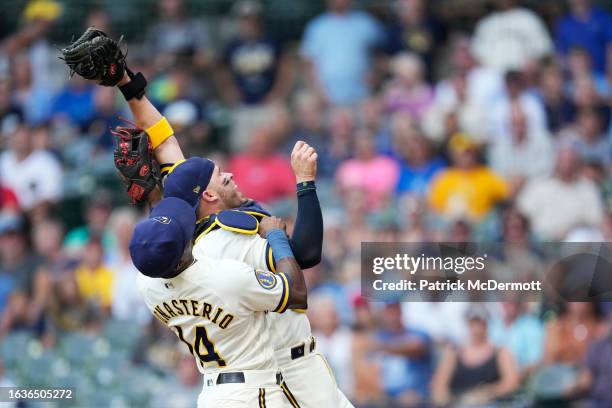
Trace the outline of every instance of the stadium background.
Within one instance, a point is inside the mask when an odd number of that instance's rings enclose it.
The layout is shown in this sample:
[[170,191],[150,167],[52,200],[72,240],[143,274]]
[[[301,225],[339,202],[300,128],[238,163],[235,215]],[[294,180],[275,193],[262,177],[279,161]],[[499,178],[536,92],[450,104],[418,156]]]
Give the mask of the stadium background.
[[[294,141],[302,139],[317,147],[320,159],[318,184],[325,222],[324,262],[306,273],[310,290],[309,313],[319,349],[327,355],[339,385],[358,407],[419,407],[445,400],[440,370],[447,353],[474,356],[479,364],[492,363],[507,396],[495,406],[526,406],[542,396],[557,398],[552,405],[612,406],[610,376],[596,356],[610,355],[612,339],[608,333],[607,305],[576,304],[370,304],[359,296],[359,254],[361,241],[422,241],[429,240],[521,242],[526,250],[513,266],[515,272],[540,265],[530,246],[547,241],[607,241],[612,237],[610,92],[606,48],[612,45],[611,3],[600,1],[593,12],[588,1],[390,0],[353,1],[352,11],[318,17],[327,7],[323,0],[236,2],[229,0],[186,1],[181,14],[181,0],[91,1],[5,1],[0,19],[0,263],[0,386],[75,386],[78,406],[193,407],[202,382],[193,362],[171,332],[152,319],[137,294],[126,245],[140,212],[129,205],[112,166],[109,128],[130,114],[115,92],[69,78],[56,50],[92,23],[114,36],[125,35],[131,69],[145,72],[150,81],[148,95],[173,124],[183,147],[191,155],[210,155],[233,174],[242,190],[288,220],[295,213],[294,186],[287,156]],[[480,388],[452,404],[486,403],[493,394]],[[500,375],[499,350],[506,350],[514,363]],[[461,376],[479,375],[468,369]]]

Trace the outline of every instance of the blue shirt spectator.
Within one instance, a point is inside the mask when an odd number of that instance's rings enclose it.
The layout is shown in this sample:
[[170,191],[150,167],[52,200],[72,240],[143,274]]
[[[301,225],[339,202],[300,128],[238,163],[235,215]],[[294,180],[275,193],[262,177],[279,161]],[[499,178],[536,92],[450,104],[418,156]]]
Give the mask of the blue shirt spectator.
[[329,11],[317,17],[307,25],[301,48],[301,54],[313,64],[314,75],[325,97],[333,104],[353,104],[368,96],[367,75],[370,69],[370,59],[372,50],[384,42],[384,32],[379,23],[366,13],[348,9],[350,2],[339,2],[342,6],[336,5],[331,1]]
[[561,19],[556,28],[556,33],[555,37],[557,49],[562,55],[566,56],[573,47],[580,47],[586,49],[591,55],[593,60],[594,69],[601,73],[606,73],[606,67],[607,49],[612,43],[612,19],[610,15],[601,9],[591,6],[590,1],[572,1],[572,11]]
[[413,193],[423,196],[426,192],[432,179],[438,171],[446,167],[444,160],[440,158],[434,158],[434,159],[425,163],[421,166],[413,166],[407,162],[400,162],[400,175],[397,187],[398,194]]
[[506,347],[511,353],[517,362],[520,371],[533,367],[541,360],[543,355],[544,333],[544,329],[542,324],[535,316],[521,312],[521,305],[517,302],[505,302],[503,305],[503,317],[494,318],[489,323],[489,338],[492,343],[500,347]]
[[402,321],[401,306],[395,302],[386,305],[382,315],[383,327],[377,334],[378,348],[383,353],[381,357],[381,382],[388,397],[394,399],[411,394],[425,400],[429,393],[429,385],[433,371],[432,345],[430,337],[424,332],[404,327]]
[[94,86],[84,83],[76,83],[80,80],[72,80],[69,84],[63,91],[59,93],[53,105],[52,111],[54,116],[64,116],[74,124],[85,131],[94,119],[95,115],[94,90]]
[[224,62],[229,68],[234,79],[234,82],[240,94],[242,101],[247,104],[256,104],[262,102],[265,97],[270,91],[275,83],[277,72],[277,68],[281,54],[281,48],[278,42],[267,35],[255,40],[249,40],[240,38],[236,38],[227,45],[224,55]]

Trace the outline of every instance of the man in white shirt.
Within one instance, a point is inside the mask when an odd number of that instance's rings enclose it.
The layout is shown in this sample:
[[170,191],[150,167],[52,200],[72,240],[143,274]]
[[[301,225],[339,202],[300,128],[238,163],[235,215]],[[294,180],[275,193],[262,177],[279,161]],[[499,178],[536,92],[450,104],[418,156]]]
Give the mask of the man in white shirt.
[[20,205],[24,210],[40,214],[45,214],[51,205],[59,200],[62,195],[62,169],[58,160],[49,152],[42,150],[33,150],[31,130],[24,125],[20,125],[10,139],[10,149],[0,155],[0,175],[3,184],[12,189],[16,194]]

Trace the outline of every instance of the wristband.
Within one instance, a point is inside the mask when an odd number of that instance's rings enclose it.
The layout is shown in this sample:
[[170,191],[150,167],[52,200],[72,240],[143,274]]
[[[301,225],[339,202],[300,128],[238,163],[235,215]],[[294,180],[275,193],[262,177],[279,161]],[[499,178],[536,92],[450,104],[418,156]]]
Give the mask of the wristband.
[[157,148],[160,145],[167,139],[172,136],[174,132],[171,126],[165,117],[162,117],[158,122],[146,129],[146,131],[150,139],[153,149]]
[[272,249],[272,253],[275,261],[277,263],[283,259],[289,257],[294,257],[293,253],[290,246],[287,236],[283,230],[277,228],[271,230],[267,233],[266,238],[269,244]]
[[127,102],[133,98],[140,99],[144,96],[147,83],[146,79],[143,74],[139,71],[136,75],[130,70],[126,66],[126,71],[131,81],[124,85],[118,87],[124,97]]
[[309,191],[316,190],[315,181],[304,181],[306,182],[301,182],[297,184],[297,195],[300,196],[304,194],[305,192]]

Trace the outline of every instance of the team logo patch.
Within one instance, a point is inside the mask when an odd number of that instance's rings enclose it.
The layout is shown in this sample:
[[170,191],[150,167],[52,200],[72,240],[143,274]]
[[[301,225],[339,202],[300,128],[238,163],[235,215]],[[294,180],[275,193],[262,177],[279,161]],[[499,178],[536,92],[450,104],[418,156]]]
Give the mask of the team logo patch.
[[152,219],[162,224],[166,224],[166,225],[171,223],[171,219],[169,217],[165,216],[160,216],[156,217],[153,217]]
[[261,286],[265,289],[269,290],[273,289],[276,285],[277,284],[277,280],[273,273],[271,272],[259,270],[255,270],[256,279],[260,285]]

